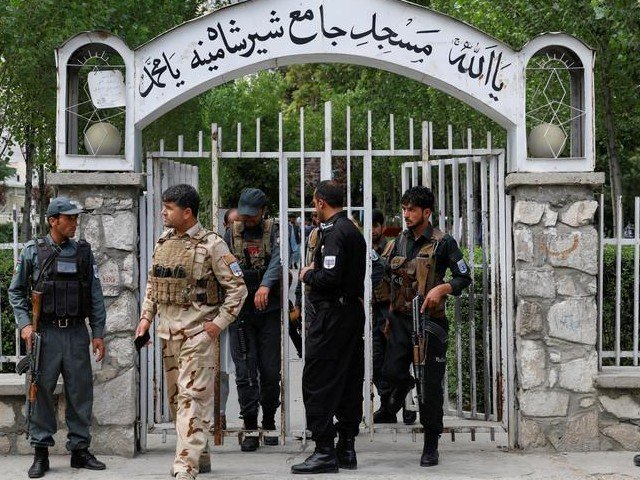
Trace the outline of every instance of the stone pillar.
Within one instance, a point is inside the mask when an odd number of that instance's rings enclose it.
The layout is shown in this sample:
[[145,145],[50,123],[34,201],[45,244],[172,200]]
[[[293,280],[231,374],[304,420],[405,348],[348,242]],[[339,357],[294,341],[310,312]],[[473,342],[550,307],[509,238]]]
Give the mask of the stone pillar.
[[107,312],[105,333],[106,355],[101,363],[94,363],[94,396],[92,430],[92,449],[98,454],[113,454],[130,457],[134,455],[136,448],[136,421],[139,393],[137,357],[133,342],[133,338],[139,315],[139,242],[139,197],[145,181],[143,174],[129,173],[56,173],[48,175],[47,184],[58,188],[56,193],[70,198],[91,212],[81,216],[77,237],[86,239],[91,245],[99,271]]
[[544,447],[561,451],[599,450],[600,446],[598,398],[594,381],[598,371],[597,350],[597,285],[599,237],[593,221],[598,206],[592,191],[604,183],[604,173],[574,173],[534,174],[517,173],[507,176],[506,185],[514,200],[513,232],[515,270],[516,314],[516,412],[518,445],[525,449]]

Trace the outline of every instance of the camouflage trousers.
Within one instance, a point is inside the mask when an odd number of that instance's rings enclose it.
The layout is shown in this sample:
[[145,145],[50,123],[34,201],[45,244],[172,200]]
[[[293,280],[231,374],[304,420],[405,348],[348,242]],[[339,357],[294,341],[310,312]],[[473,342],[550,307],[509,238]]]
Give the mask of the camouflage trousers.
[[214,377],[214,352],[213,341],[205,331],[191,337],[178,340],[163,340],[162,350],[170,409],[176,425],[177,438],[176,453],[173,466],[174,473],[186,472],[195,477],[198,473],[200,456],[206,447],[213,409]]

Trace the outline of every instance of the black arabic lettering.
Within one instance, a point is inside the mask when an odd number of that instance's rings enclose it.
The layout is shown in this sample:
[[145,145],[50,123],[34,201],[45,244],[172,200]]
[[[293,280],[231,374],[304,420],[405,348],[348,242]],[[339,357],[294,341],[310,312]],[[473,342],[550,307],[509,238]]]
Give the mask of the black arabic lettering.
[[[500,68],[500,64],[502,60],[502,52],[500,52],[497,58],[497,63],[494,69],[493,68],[492,84],[491,86],[494,91],[498,92],[502,90],[504,86],[504,84],[502,81],[498,86],[497,81],[497,75]],[[491,61],[495,56],[495,51],[491,51]]]
[[[332,39],[343,36],[348,35],[346,31],[336,26],[333,27],[329,30],[326,29],[325,24],[324,8],[322,4],[319,8],[320,8],[321,27],[324,38]],[[335,47],[336,43],[334,40],[333,44]]]
[[302,22],[306,20],[311,21],[314,19],[314,14],[312,10],[308,8],[303,15],[300,10],[291,11],[290,16],[291,20],[289,28],[289,35],[293,43],[297,45],[302,45],[308,43],[312,41],[317,37],[317,33],[306,37],[299,37],[293,33],[293,27],[296,22]]
[[174,72],[169,60],[175,55],[175,53],[170,56],[172,57],[167,58],[165,53],[163,51],[163,57],[165,61],[168,70],[171,75],[174,79],[178,79],[180,76],[180,72],[177,68]]
[[[377,13],[372,14],[371,25],[369,29],[356,33],[353,27],[350,36],[355,40],[363,38],[371,35],[376,41],[383,42],[385,41],[392,46],[396,46],[403,49],[417,53],[422,53],[427,56],[432,53],[432,46],[428,44],[424,46],[420,46],[415,44],[398,39],[399,34],[389,27],[384,27],[378,32],[377,19]],[[431,31],[425,31],[425,33],[436,33],[440,30],[433,30]]]
[[[507,66],[501,66],[503,53],[501,52],[497,54],[494,49],[495,45],[490,47],[486,47],[484,54],[478,55],[480,52],[479,42],[475,47],[469,42],[465,42],[459,49],[459,55],[454,57],[454,47],[451,48],[449,54],[449,63],[453,66],[457,66],[457,70],[461,73],[466,74],[472,79],[483,78],[485,87],[490,84],[490,88],[495,92],[500,92],[504,87],[504,82],[498,80],[498,72]],[[460,39],[456,38],[453,42],[454,46],[460,46]],[[497,101],[497,97],[492,94],[491,98]],[[487,58],[486,51],[490,51]]]
[[[284,30],[281,26],[278,30],[274,31],[270,31],[262,35],[258,33],[252,33],[248,35],[248,38],[251,43],[251,46],[247,52],[240,54],[240,56],[247,58],[251,56],[255,49],[257,41],[264,42],[270,39],[280,38],[280,37],[284,36]],[[257,51],[259,54],[263,53],[267,53],[267,49],[261,49]]]
[[[166,87],[166,83],[163,82],[162,77],[167,70],[168,70],[171,76],[176,80],[180,78],[180,70],[176,69],[174,70],[169,60],[176,54],[174,53],[169,57],[163,52],[160,58],[154,58],[151,63],[151,69],[149,69],[150,61],[150,57],[145,63],[145,68],[144,66],[139,91],[140,95],[144,98],[151,92],[154,87],[162,88]],[[145,78],[148,78],[149,84],[146,88],[142,88]],[[184,80],[176,84],[178,87],[184,84]]]
[[[208,58],[201,58],[199,53],[194,48],[194,55],[191,62],[191,68],[194,69],[198,68],[201,66],[208,65],[220,59],[225,58],[225,51],[221,48],[219,48],[214,55],[213,51],[208,53]],[[217,67],[213,67],[208,68],[211,70],[217,69]]]
[[484,62],[485,60],[483,56],[479,58],[478,65],[478,70],[474,72],[474,64],[477,56],[471,56],[467,64],[465,66],[465,61],[467,58],[467,53],[463,53],[458,57],[454,59],[451,58],[451,50],[450,52],[449,59],[449,63],[452,65],[458,64],[458,71],[461,73],[468,73],[469,77],[473,79],[478,78],[482,75],[483,71]]
[[219,33],[220,38],[221,38],[226,49],[228,53],[233,54],[239,51],[245,50],[247,47],[247,42],[245,38],[240,44],[234,45],[230,45],[221,24],[218,22],[217,26]]

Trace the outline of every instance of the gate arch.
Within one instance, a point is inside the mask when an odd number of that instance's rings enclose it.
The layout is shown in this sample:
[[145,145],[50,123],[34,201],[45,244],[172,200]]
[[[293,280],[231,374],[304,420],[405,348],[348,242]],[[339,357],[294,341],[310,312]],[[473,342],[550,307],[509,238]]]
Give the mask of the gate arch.
[[[141,170],[141,129],[165,113],[195,96],[223,83],[261,70],[299,63],[350,63],[382,69],[408,77],[448,93],[494,120],[508,131],[508,171],[593,171],[593,52],[579,40],[564,34],[548,34],[540,36],[518,51],[467,24],[448,16],[402,0],[309,0],[302,9],[298,0],[249,0],[225,7],[176,27],[133,51],[126,51],[120,40],[104,32],[99,33],[99,44],[118,45],[117,51],[127,63],[126,86],[126,141],[123,155],[101,159],[77,154],[77,126],[67,115],[75,86],[68,75],[68,62],[80,47],[96,44],[96,33],[79,34],[57,50],[59,79],[57,145],[57,158],[59,170]],[[571,125],[584,131],[571,134],[572,140],[581,142],[580,157],[555,158],[550,162],[530,162],[527,155],[525,88],[527,63],[534,54],[552,46],[564,48],[580,61],[582,76],[574,82],[579,92],[572,92],[571,101],[580,103],[584,119]]]

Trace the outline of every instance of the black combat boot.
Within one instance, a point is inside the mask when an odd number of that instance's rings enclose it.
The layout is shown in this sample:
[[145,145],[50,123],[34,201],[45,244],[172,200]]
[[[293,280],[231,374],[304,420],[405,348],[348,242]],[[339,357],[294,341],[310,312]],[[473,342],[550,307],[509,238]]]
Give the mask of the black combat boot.
[[352,436],[340,435],[336,447],[336,451],[339,468],[353,470],[357,469],[357,460],[355,448],[355,437]]
[[407,395],[411,389],[411,387],[406,388],[396,388],[392,391],[388,401],[387,406],[388,411],[395,415],[403,408],[405,404],[405,400]]
[[72,468],[85,468],[91,470],[102,470],[106,469],[106,465],[102,462],[96,459],[96,457],[86,448],[74,450],[73,449],[71,457],[70,464]]
[[640,467],[640,454],[634,456],[634,464],[639,467]]
[[338,473],[339,469],[337,455],[333,442],[316,442],[316,447],[314,453],[310,456],[302,463],[291,466],[291,474],[310,474],[333,473]]
[[438,441],[439,435],[427,432],[425,432],[424,437],[424,444],[423,451],[420,462],[421,466],[425,467],[438,465],[439,461],[438,446]]
[[47,447],[35,447],[34,459],[32,464],[28,471],[29,478],[40,478],[44,476],[46,471],[48,471],[50,467],[49,460],[49,453]]
[[[251,452],[257,450],[259,446],[259,437],[254,435],[250,436],[245,434],[242,440],[241,445],[241,451],[246,452]],[[244,418],[244,429],[249,430],[258,431],[257,422],[257,415],[246,415]]]
[[385,424],[396,423],[397,419],[396,415],[391,412],[388,407],[389,395],[385,395],[380,397],[381,403],[379,409],[374,412],[373,416],[373,420],[374,424]]
[[414,425],[417,419],[417,412],[413,410],[409,410],[403,407],[402,414],[403,419],[403,423],[406,425]]
[[[275,432],[276,428],[275,421],[275,412],[263,412],[263,417],[261,426],[263,431]],[[272,433],[269,435],[263,435],[264,444],[270,446],[276,446],[280,443],[277,434]]]

